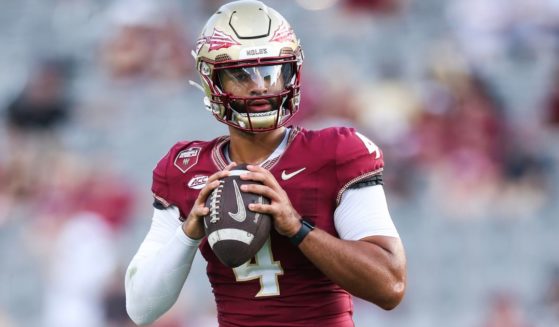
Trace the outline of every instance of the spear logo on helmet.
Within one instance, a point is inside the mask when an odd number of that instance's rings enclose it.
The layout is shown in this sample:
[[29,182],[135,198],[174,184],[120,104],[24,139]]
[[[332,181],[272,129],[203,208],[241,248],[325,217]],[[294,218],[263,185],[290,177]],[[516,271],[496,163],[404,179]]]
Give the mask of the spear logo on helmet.
[[294,34],[293,29],[282,22],[280,26],[278,27],[274,33],[274,34],[270,40],[270,42],[279,42],[294,41]]
[[229,35],[225,33],[214,28],[213,32],[211,36],[204,36],[198,39],[196,43],[196,52],[198,53],[201,48],[205,43],[209,45],[209,51],[218,50],[241,44],[234,39]]

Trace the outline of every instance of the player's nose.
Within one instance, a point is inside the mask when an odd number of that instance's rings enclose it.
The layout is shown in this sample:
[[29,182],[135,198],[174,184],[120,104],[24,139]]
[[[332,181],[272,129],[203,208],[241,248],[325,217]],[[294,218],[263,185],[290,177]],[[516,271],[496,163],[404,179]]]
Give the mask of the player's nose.
[[264,95],[268,93],[268,87],[263,79],[259,81],[254,81],[254,83],[252,83],[250,90],[250,94],[251,96],[255,96]]

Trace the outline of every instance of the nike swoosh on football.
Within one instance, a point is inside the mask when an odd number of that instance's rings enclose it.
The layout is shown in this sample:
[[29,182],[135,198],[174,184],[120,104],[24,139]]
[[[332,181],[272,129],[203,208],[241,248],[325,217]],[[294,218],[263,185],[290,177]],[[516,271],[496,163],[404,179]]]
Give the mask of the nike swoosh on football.
[[236,181],[237,180],[233,180],[234,184],[235,194],[237,205],[237,212],[235,213],[228,212],[229,216],[233,219],[239,222],[243,222],[246,218],[246,211],[240,190]]
[[304,167],[300,169],[290,173],[286,173],[286,170],[282,171],[281,177],[283,181],[290,179],[296,175],[300,173],[306,169],[306,167]]

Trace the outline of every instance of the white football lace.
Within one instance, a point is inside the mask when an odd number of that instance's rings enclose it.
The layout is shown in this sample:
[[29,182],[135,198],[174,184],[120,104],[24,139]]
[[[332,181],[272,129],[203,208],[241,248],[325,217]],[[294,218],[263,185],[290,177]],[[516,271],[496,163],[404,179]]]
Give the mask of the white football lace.
[[218,214],[219,206],[219,202],[221,197],[221,193],[223,189],[224,182],[220,180],[220,185],[211,193],[210,198],[210,223],[217,223],[220,219]]

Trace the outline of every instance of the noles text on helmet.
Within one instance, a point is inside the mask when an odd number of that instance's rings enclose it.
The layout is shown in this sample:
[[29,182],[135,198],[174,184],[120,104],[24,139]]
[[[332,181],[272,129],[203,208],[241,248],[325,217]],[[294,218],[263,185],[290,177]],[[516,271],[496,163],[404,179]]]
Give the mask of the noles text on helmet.
[[303,60],[303,54],[299,42],[290,25],[278,12],[259,1],[246,0],[229,3],[223,6],[209,19],[196,43],[196,67],[201,79],[203,88],[212,112],[219,121],[244,131],[255,132],[269,131],[285,125],[299,109],[300,93],[300,72]]

